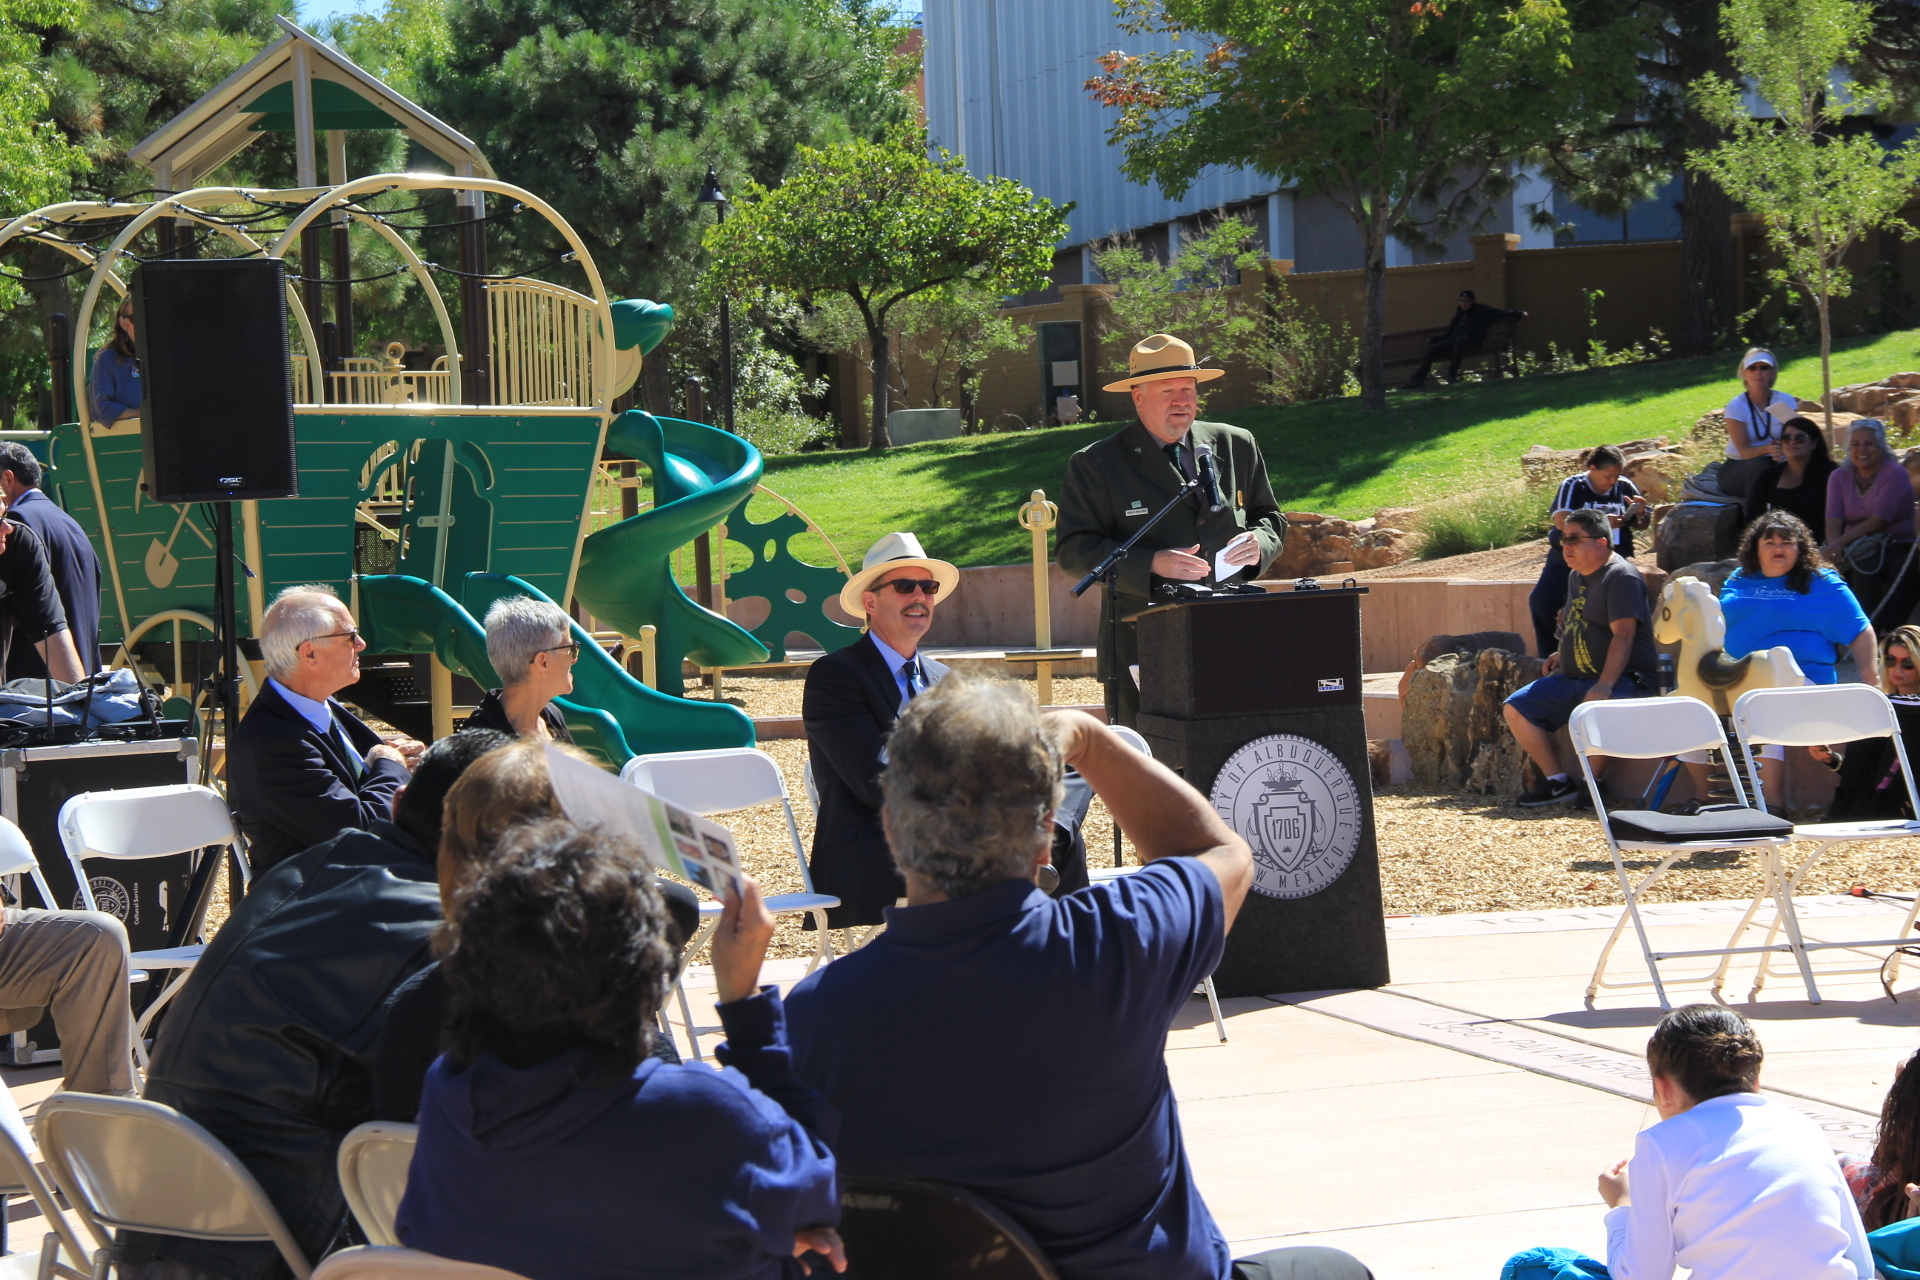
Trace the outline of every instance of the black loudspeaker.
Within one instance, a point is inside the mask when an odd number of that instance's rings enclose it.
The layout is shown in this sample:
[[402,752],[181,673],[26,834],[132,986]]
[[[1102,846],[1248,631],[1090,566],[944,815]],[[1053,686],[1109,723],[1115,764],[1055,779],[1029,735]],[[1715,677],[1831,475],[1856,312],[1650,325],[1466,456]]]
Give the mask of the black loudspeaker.
[[142,264],[132,275],[137,350],[146,394],[141,409],[145,474],[149,500],[161,503],[265,499],[298,496],[284,262],[264,258],[164,260]]

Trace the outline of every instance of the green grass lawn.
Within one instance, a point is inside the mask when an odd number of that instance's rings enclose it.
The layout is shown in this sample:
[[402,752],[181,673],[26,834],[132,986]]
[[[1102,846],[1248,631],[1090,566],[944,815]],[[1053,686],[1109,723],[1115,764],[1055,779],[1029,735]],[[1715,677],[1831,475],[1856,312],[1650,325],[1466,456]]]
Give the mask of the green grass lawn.
[[[1738,390],[1732,353],[1708,357],[1392,394],[1383,413],[1366,413],[1355,398],[1203,415],[1247,427],[1259,438],[1281,507],[1358,518],[1385,507],[1412,505],[1518,478],[1518,456],[1537,443],[1563,449],[1663,435],[1678,441],[1703,411],[1724,405]],[[807,511],[856,567],[867,546],[891,530],[915,531],[930,553],[966,566],[1019,562],[1030,557],[1030,537],[1015,524],[1015,511],[1036,487],[1057,498],[1070,454],[1115,429],[1105,425],[982,436],[910,446],[877,457],[854,450],[770,458],[763,483]],[[1833,358],[1834,386],[1874,379],[1920,366],[1920,329],[1838,343]],[[1783,350],[1782,390],[1815,399],[1820,389],[1818,349]],[[804,546],[808,538],[795,541],[794,551],[817,563],[823,557]]]

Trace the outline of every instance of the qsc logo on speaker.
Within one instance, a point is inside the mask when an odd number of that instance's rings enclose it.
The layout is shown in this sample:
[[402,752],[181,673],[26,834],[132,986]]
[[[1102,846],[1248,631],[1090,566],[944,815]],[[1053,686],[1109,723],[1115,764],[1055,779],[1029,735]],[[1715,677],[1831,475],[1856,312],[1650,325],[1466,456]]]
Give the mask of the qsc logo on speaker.
[[1258,738],[1239,749],[1219,771],[1209,797],[1220,816],[1250,844],[1255,862],[1254,890],[1269,897],[1288,899],[1310,896],[1329,886],[1344,873],[1360,846],[1361,812],[1357,787],[1343,763],[1322,744],[1298,735],[1279,734]]

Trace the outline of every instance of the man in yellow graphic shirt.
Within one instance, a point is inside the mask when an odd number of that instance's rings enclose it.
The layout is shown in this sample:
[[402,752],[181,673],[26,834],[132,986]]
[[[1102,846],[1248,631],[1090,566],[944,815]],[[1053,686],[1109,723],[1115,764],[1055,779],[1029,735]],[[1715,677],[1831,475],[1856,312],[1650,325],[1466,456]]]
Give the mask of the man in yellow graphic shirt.
[[1567,604],[1561,614],[1559,651],[1547,657],[1543,675],[1507,698],[1503,714],[1516,739],[1545,777],[1543,782],[1517,798],[1521,807],[1543,807],[1573,800],[1580,790],[1560,765],[1554,736],[1580,702],[1655,694],[1657,661],[1644,578],[1632,563],[1612,551],[1612,531],[1605,513],[1585,508],[1567,513],[1562,550],[1571,571]]

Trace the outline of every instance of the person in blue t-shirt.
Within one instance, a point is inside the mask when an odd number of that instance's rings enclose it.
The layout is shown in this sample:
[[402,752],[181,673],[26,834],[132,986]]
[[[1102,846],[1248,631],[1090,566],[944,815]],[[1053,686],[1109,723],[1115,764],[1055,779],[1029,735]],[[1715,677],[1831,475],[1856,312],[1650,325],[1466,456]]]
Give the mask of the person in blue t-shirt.
[[132,298],[128,297],[116,312],[112,337],[96,356],[89,381],[89,388],[93,420],[104,425],[139,416],[144,390],[137,361]]
[[[1064,1280],[1359,1280],[1370,1273],[1347,1253],[1323,1248],[1279,1250],[1235,1261],[1189,1170],[1164,1054],[1168,1027],[1215,965],[1252,880],[1252,853],[1195,789],[1082,712],[1041,712],[1019,687],[957,672],[913,700],[889,736],[881,818],[907,888],[907,906],[886,908],[887,929],[872,942],[802,980],[787,999],[797,1076],[842,1117],[834,1151],[842,1177],[956,1183],[995,1204],[1027,1231]],[[1135,843],[1143,868],[1051,899],[1034,882],[1052,854],[1051,817],[1062,802],[1063,763],[1076,768]]]
[[[1725,624],[1724,652],[1734,658],[1780,646],[1789,648],[1803,673],[1812,684],[1836,684],[1836,657],[1841,649],[1851,650],[1861,681],[1878,685],[1877,638],[1860,604],[1839,574],[1819,564],[1813,532],[1793,513],[1772,509],[1753,521],[1743,533],[1738,556],[1740,566],[1726,581],[1719,596]],[[1761,762],[1762,782],[1769,797],[1778,800],[1784,793],[1784,748],[1764,747]],[[1706,764],[1689,759],[1698,789]]]

